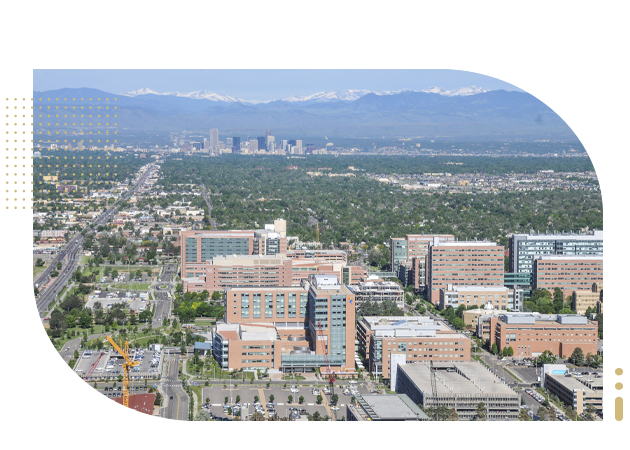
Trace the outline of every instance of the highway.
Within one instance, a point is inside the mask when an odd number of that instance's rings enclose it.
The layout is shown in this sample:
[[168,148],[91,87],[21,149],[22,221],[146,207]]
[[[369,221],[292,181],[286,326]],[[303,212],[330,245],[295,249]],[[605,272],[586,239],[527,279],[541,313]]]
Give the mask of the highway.
[[[37,309],[40,314],[45,311],[56,296],[67,283],[80,263],[80,258],[83,242],[83,236],[79,233],[69,241],[63,249],[59,251],[56,257],[34,282],[34,287],[39,287],[40,294],[36,301]],[[143,185],[156,166],[150,165],[132,186],[110,207],[96,218],[89,229],[90,231],[95,232],[98,226],[106,224],[119,208],[116,205],[119,201],[127,199],[136,192],[139,187]],[[62,270],[57,278],[51,281],[49,274],[56,266],[58,261],[62,261],[63,265]],[[47,287],[40,287],[48,285]]]
[[168,366],[167,372],[161,384],[161,390],[164,394],[164,405],[161,409],[161,413],[162,417],[170,419],[187,421],[189,413],[189,400],[188,396],[182,387],[179,378],[179,355],[165,355],[165,362]]
[[208,207],[208,213],[210,224],[212,228],[212,230],[216,231],[217,229],[215,220],[212,217],[212,207],[207,195],[205,187],[206,186],[202,184],[202,194],[206,203]]
[[[168,294],[171,288],[171,282],[176,272],[176,264],[167,264],[161,277],[156,289],[156,308],[153,320],[153,327],[159,327],[166,317],[168,317],[170,313],[172,299],[169,298]],[[167,285],[167,289],[159,289],[160,285]]]

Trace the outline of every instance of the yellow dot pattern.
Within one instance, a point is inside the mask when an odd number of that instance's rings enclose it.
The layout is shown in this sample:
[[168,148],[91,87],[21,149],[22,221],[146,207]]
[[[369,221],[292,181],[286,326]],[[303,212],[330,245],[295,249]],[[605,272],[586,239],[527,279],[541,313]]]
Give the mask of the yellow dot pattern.
[[32,210],[33,192],[33,156],[32,152],[33,144],[33,99],[30,97],[16,96],[2,98],[4,105],[4,115],[0,132],[4,139],[4,163],[0,182],[4,189],[2,200],[4,204],[2,209],[9,210]]
[[[117,97],[53,97],[41,96],[34,99],[33,109],[34,139],[34,152],[39,149],[71,151],[118,151],[118,114]],[[33,181],[40,184],[50,184],[53,189],[63,185],[76,186],[103,182],[99,180],[93,181],[89,178],[102,175],[116,175],[117,156],[72,157],[69,161],[67,156],[57,157],[36,157],[37,172]],[[83,177],[88,179],[78,179],[79,175]]]

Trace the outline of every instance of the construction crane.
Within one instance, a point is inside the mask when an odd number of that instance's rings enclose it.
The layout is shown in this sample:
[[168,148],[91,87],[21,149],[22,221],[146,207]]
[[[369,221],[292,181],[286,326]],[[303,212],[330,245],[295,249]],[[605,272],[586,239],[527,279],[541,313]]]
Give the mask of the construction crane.
[[434,401],[433,400],[434,416],[434,421],[438,421],[437,392],[436,382],[435,377],[436,377],[435,372],[436,369],[433,364],[433,360],[430,360],[430,373],[432,393]]
[[[328,356],[328,350],[327,346],[322,338],[322,344],[324,347],[324,362],[327,369],[328,380],[331,390],[332,394],[334,389],[333,383],[337,380],[335,380],[334,373],[331,369]],[[318,321],[318,326],[320,334],[323,338],[323,329],[320,321]]]
[[132,368],[140,364],[138,361],[132,361],[129,355],[129,344],[126,340],[124,345],[125,349],[124,352],[121,347],[122,345],[122,341],[120,346],[113,340],[111,336],[107,336],[107,339],[118,353],[124,358],[125,362],[123,365],[123,406],[129,407],[129,373]]
[[63,415],[59,416],[59,420],[63,420],[70,409],[74,403],[77,398],[81,395],[81,392],[87,383],[88,378],[92,375],[102,357],[103,357],[104,353],[101,353],[96,361],[90,366],[90,370],[85,374],[85,379],[84,377],[81,385],[74,394],[70,403],[67,408],[63,410]]

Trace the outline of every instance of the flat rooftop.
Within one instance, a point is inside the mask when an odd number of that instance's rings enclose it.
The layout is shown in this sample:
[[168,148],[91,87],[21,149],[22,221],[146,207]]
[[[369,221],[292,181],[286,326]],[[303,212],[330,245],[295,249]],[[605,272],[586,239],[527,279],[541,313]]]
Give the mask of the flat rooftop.
[[603,240],[603,230],[594,230],[593,232],[588,234],[572,233],[550,234],[531,233],[527,234],[514,234],[513,236],[523,239],[530,240]]
[[441,241],[433,245],[433,247],[452,247],[463,246],[470,247],[474,246],[487,247],[489,246],[497,248],[498,244],[494,242],[482,241],[449,241],[445,242]]
[[[491,395],[518,396],[515,392],[478,362],[471,362],[453,363],[447,362],[433,362],[436,369],[436,388],[438,395]],[[432,391],[430,369],[429,365],[422,363],[400,365],[399,370],[403,371],[413,382],[419,390],[430,395]]]
[[256,264],[267,265],[278,265],[283,263],[288,258],[283,254],[278,254],[274,256],[260,255],[221,255],[213,257],[211,263],[213,265],[252,265]]
[[575,390],[577,389],[585,391],[585,394],[590,395],[595,395],[602,394],[593,390],[581,382],[577,379],[571,376],[557,375],[546,373],[545,378],[549,377],[553,379],[563,386],[569,390]]
[[581,261],[590,260],[599,261],[603,261],[603,255],[536,255],[532,259],[545,261],[549,260],[554,261],[554,260],[561,261],[566,261],[577,260]]
[[447,291],[462,292],[507,292],[512,289],[510,289],[504,286],[460,286],[454,285],[448,286],[447,284]]
[[359,414],[359,420],[429,420],[428,416],[416,405],[412,401],[406,394],[391,394],[387,395],[375,395],[357,396],[356,398],[364,414]]

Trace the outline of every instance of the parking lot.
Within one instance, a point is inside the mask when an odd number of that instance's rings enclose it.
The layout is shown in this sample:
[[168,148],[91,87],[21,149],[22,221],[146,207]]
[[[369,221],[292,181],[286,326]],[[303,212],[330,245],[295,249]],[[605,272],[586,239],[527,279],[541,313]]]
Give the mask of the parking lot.
[[[219,386],[203,388],[202,403],[209,397],[209,411],[222,420],[233,417],[227,414],[225,406],[225,397],[227,397],[228,404],[234,408],[239,395],[241,416],[245,420],[256,412],[254,404],[254,396],[258,397],[260,405],[259,411],[268,419],[271,413],[283,418],[289,417],[294,420],[306,420],[308,415],[317,412],[322,416],[336,416],[339,420],[345,413],[346,404],[350,401],[352,394],[343,395],[343,386],[347,386],[347,382],[341,382],[341,385],[336,385],[334,391],[339,397],[337,405],[331,408],[330,401],[331,395],[325,395],[323,391],[325,385],[320,384],[318,388],[320,395],[325,398],[321,404],[317,404],[317,393],[313,393],[314,385],[297,385],[293,391],[288,383],[286,388],[272,385],[268,388],[264,386],[239,385],[236,389],[228,384],[226,388]],[[368,389],[363,386],[356,389],[361,394],[369,393]],[[299,403],[300,396],[304,398],[303,403]],[[289,396],[293,397],[293,401],[289,404]],[[271,400],[273,395],[273,406],[269,404]]]
[[[103,350],[99,351],[85,351],[81,356],[75,368],[76,373],[87,380],[109,377],[116,377],[123,374],[123,368],[124,358],[114,350]],[[156,353],[151,350],[145,349],[130,350],[131,358],[139,362],[139,365],[135,367],[130,374],[130,378],[137,380],[148,378],[157,378],[161,370],[162,358],[162,352]]]
[[142,312],[148,307],[149,297],[148,293],[144,292],[121,291],[117,292],[112,292],[102,291],[102,292],[91,295],[86,303],[87,308],[93,309],[94,303],[100,302],[104,310],[110,309],[112,305],[122,303],[127,305],[132,310]]

